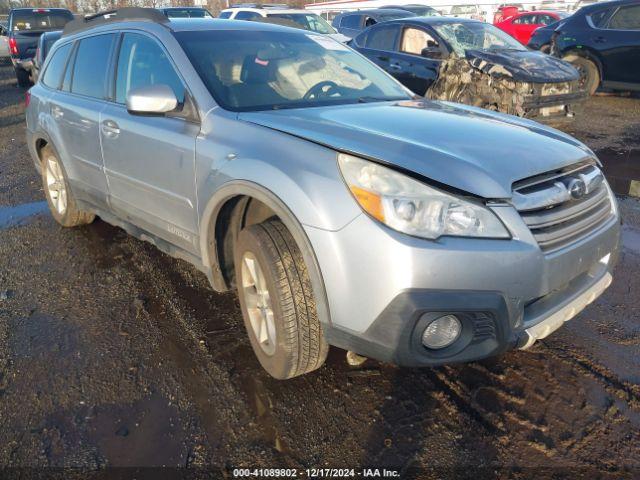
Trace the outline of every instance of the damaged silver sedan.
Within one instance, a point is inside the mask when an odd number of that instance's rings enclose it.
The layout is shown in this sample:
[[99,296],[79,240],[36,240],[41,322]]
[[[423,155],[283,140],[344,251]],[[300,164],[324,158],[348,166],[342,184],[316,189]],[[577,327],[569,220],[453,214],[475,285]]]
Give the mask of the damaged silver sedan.
[[426,17],[394,20],[373,26],[354,39],[352,46],[390,73],[415,93],[432,99],[452,101],[552,123],[573,118],[586,96],[580,87],[580,76],[577,70],[566,62],[528,49],[504,32],[491,25],[479,21],[442,17]]

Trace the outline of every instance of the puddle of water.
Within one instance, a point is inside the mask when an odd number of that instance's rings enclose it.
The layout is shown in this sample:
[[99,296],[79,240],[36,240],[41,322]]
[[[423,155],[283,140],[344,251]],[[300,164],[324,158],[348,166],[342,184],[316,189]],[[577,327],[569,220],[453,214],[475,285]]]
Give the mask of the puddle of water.
[[11,227],[23,224],[28,221],[31,217],[48,211],[48,205],[46,201],[42,201],[38,202],[35,202],[23,204],[17,206],[5,207],[0,207],[0,229]]

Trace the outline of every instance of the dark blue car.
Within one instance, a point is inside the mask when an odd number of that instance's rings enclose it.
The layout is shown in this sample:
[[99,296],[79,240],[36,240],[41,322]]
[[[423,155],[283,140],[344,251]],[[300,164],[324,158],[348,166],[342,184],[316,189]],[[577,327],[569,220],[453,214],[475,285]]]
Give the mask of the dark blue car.
[[581,72],[585,89],[592,94],[600,87],[616,90],[631,90],[640,91],[640,2],[636,0],[613,0],[584,7],[570,17],[555,30],[551,42],[551,50],[553,54],[570,62]]
[[354,38],[350,45],[385,70],[418,95],[433,99],[459,102],[528,118],[556,123],[561,120],[572,119],[585,94],[581,89],[579,72],[568,63],[543,53],[529,50],[512,37],[496,27],[480,21],[442,16],[438,17],[417,17],[387,21],[370,27]]

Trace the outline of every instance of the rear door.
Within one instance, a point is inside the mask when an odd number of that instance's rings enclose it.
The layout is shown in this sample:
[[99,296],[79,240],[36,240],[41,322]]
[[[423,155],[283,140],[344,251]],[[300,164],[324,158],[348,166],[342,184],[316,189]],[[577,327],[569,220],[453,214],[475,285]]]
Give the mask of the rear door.
[[195,253],[198,225],[195,180],[195,141],[200,129],[199,124],[171,114],[155,116],[134,115],[128,112],[126,106],[126,96],[131,89],[162,84],[171,87],[180,103],[184,104],[187,90],[169,55],[156,39],[146,34],[126,32],[122,38],[117,59],[115,85],[111,103],[101,112],[101,137],[106,173],[109,184],[111,206],[121,216],[162,238]]
[[100,114],[106,106],[107,82],[109,65],[116,34],[110,33],[86,37],[77,41],[73,55],[63,81],[61,90],[52,100],[50,106],[51,117],[57,124],[70,165],[67,173],[72,183],[77,183],[78,194],[85,193],[93,203],[101,204],[105,202],[108,191],[103,165],[99,129]]
[[363,36],[362,43],[358,48],[362,53],[379,66],[389,73],[395,76],[399,72],[391,67],[391,61],[393,56],[394,58],[401,26],[393,23],[388,25],[378,25],[373,27],[362,33]]
[[593,43],[599,47],[603,61],[604,81],[627,84],[640,85],[640,4],[634,4],[621,7],[612,15],[603,29],[594,29]]

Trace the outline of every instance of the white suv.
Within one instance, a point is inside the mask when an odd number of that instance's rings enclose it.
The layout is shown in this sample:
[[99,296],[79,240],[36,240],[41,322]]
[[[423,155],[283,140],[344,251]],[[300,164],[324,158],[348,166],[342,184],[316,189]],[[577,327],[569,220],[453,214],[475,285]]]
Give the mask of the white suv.
[[228,19],[271,22],[286,26],[308,30],[317,33],[328,35],[337,40],[344,43],[351,39],[337,32],[327,21],[315,13],[304,10],[294,9],[276,5],[272,6],[255,4],[245,4],[246,6],[241,5],[235,6],[224,10],[220,13],[219,18]]

